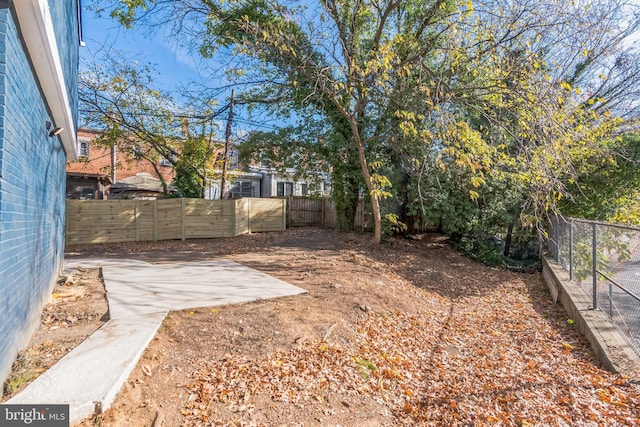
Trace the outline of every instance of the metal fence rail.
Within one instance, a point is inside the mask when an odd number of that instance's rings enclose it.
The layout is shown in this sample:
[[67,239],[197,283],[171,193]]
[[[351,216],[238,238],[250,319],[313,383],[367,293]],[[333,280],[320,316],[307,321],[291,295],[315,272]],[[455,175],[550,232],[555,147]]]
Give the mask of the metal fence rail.
[[579,219],[555,217],[551,220],[549,238],[549,248],[556,261],[568,271],[571,278],[577,281],[592,299],[594,308],[598,308],[611,318],[616,327],[634,351],[640,356],[640,228]]

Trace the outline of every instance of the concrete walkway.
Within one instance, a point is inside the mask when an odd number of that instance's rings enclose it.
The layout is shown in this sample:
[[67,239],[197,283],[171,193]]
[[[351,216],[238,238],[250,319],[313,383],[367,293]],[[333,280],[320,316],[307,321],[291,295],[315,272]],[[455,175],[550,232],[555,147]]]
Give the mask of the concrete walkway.
[[107,409],[113,401],[169,311],[200,307],[217,306],[299,294],[304,290],[240,264],[226,260],[169,264],[152,264],[140,261],[121,260],[74,259],[66,262],[66,268],[85,267],[102,267],[109,306],[110,320],[15,397],[6,402],[13,404],[70,404],[70,422],[75,422]]

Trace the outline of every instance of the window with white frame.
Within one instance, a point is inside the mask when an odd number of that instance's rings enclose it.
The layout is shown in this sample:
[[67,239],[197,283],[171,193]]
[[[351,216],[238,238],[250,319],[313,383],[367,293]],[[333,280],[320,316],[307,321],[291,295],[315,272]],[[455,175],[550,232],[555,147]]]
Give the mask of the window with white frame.
[[89,142],[87,141],[80,140],[79,143],[79,147],[78,156],[81,157],[88,158],[89,152]]
[[231,149],[229,153],[229,160],[228,169],[231,170],[237,170],[238,168],[239,158],[239,154],[237,150],[236,150]]
[[293,195],[293,183],[291,182],[277,182],[276,193],[278,197],[289,196]]
[[271,161],[269,157],[265,152],[261,152],[260,155],[260,167],[266,168],[270,168],[271,166]]
[[249,181],[240,181],[235,184],[232,190],[232,198],[252,197],[252,183]]

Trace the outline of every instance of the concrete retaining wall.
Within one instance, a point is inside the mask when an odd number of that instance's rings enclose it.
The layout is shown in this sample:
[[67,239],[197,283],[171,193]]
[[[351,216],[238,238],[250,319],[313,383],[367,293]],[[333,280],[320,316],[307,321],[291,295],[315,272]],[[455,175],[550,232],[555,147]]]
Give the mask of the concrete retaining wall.
[[546,256],[543,260],[543,277],[553,296],[557,295],[557,300],[562,303],[570,318],[575,321],[575,325],[579,330],[589,341],[596,355],[608,370],[625,375],[630,375],[640,372],[640,358],[625,341],[613,324],[602,311],[592,309],[592,300],[576,282],[569,279],[569,274],[558,264]]

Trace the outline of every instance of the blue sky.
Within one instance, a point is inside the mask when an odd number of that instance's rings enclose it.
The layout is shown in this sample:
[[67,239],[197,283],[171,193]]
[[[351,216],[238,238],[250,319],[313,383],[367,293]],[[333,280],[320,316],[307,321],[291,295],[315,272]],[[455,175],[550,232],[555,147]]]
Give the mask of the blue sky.
[[[83,26],[83,37],[86,47],[81,48],[81,57],[90,63],[94,55],[98,54],[103,47],[110,48],[121,53],[127,58],[153,65],[157,73],[154,77],[153,87],[164,91],[171,92],[176,99],[180,99],[177,89],[181,84],[185,85],[191,82],[206,83],[210,87],[212,81],[220,81],[216,76],[202,75],[198,63],[198,58],[174,46],[159,33],[150,38],[136,28],[128,30],[123,28],[115,21],[108,17],[99,17],[84,7],[82,16]],[[271,124],[250,122],[244,110],[239,107],[234,110],[235,119],[233,127],[235,135],[244,135],[248,129],[272,130],[277,121]],[[226,116],[219,121],[220,132],[224,131]],[[225,105],[228,101],[227,97],[219,100],[219,105]]]
[[203,77],[199,75],[197,63],[189,56],[175,49],[158,34],[151,39],[133,29],[129,30],[120,27],[118,23],[108,17],[98,17],[91,11],[84,9],[82,17],[83,25],[83,38],[87,46],[81,49],[81,56],[88,61],[104,47],[122,52],[126,57],[132,58],[142,63],[154,64],[158,74],[155,82],[159,88],[173,92],[179,83],[185,84],[192,80],[197,81],[202,81]]
[[[122,28],[117,22],[108,17],[99,17],[84,7],[82,16],[83,32],[83,38],[86,46],[80,49],[80,53],[82,60],[88,63],[93,62],[93,55],[99,56],[101,49],[111,49],[120,53],[126,58],[145,64],[150,64],[155,69],[153,87],[171,93],[174,99],[180,100],[178,88],[191,82],[198,82],[203,83],[207,81],[207,76],[203,76],[199,71],[197,60],[187,53],[173,46],[159,34],[150,37],[135,28],[131,29]],[[237,121],[233,125],[234,132],[238,135],[244,134],[248,126]],[[218,126],[222,137],[227,117],[221,117]],[[241,111],[235,109],[236,120],[241,120]],[[228,99],[220,99],[219,105],[227,104]]]

